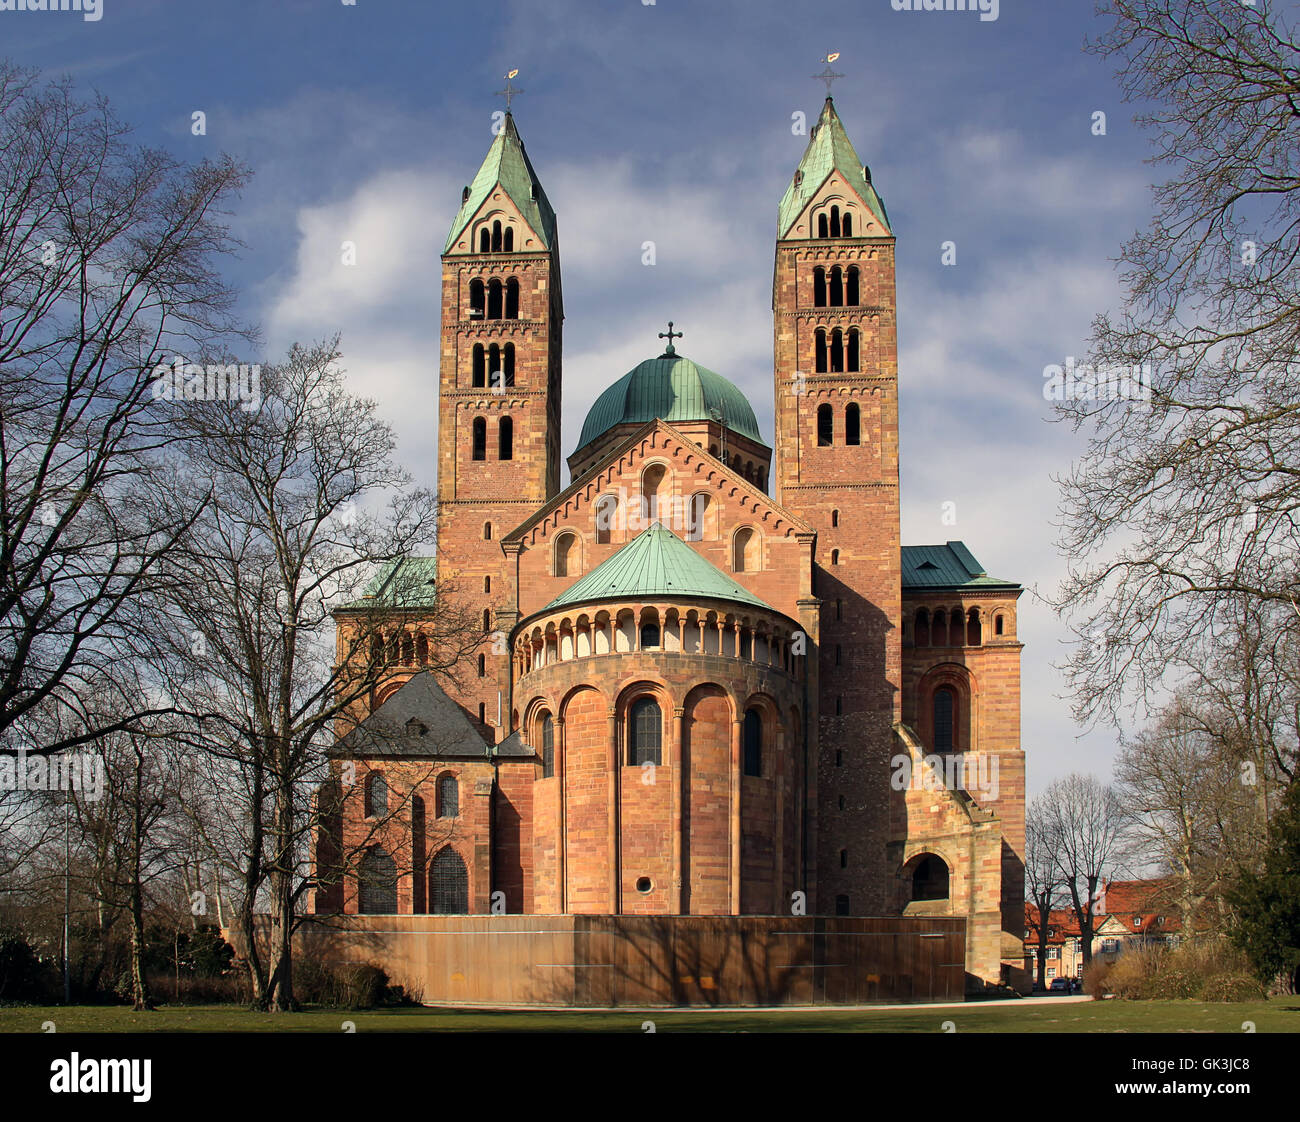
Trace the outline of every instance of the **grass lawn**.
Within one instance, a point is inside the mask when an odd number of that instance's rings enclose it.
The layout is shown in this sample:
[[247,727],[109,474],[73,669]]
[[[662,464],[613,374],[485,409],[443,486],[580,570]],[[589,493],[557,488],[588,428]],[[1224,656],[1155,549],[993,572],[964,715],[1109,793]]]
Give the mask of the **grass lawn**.
[[127,1007],[61,1006],[0,1008],[0,1032],[40,1032],[43,1021],[53,1021],[57,1032],[340,1032],[345,1021],[354,1022],[356,1032],[450,1031],[455,1032],[643,1032],[643,1021],[654,1021],[656,1031],[741,1032],[941,1032],[944,1021],[952,1021],[959,1032],[1124,1032],[1210,1032],[1241,1033],[1243,1022],[1252,1021],[1260,1033],[1300,1031],[1300,998],[1233,1004],[1167,1001],[1145,1002],[1110,1001],[1054,1004],[1050,997],[1010,1003],[939,1008],[908,1006],[860,1011],[794,1009],[787,1011],[610,1011],[489,1011],[472,1009],[422,1008],[373,1011],[312,1010],[290,1015],[266,1015],[228,1006],[163,1007],[153,1013],[134,1013]]

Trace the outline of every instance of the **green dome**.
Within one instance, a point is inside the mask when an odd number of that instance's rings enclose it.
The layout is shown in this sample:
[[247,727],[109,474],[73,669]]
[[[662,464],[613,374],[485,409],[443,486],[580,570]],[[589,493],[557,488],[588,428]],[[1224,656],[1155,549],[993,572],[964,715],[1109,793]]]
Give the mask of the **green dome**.
[[763,443],[754,412],[742,392],[730,381],[678,354],[666,353],[656,358],[643,361],[602,393],[587,414],[579,442],[580,449],[618,424],[643,423],[659,417],[668,422],[717,420],[733,431]]

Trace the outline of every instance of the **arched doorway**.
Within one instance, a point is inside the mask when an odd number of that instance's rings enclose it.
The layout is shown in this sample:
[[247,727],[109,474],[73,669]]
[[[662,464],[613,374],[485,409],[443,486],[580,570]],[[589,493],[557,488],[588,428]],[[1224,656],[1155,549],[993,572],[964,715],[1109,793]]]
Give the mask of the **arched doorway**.
[[919,855],[910,862],[905,871],[909,878],[909,902],[931,902],[948,900],[950,896],[950,877],[948,865],[937,855],[927,853]]

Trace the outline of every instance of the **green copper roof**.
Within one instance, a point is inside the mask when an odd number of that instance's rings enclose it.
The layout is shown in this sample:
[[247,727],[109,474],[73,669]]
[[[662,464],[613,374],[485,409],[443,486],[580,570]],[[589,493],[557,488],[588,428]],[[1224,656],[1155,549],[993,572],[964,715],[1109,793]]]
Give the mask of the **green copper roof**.
[[511,114],[507,113],[502,131],[495,138],[484,161],[469,188],[469,192],[453,222],[443,252],[447,253],[497,184],[503,188],[532,228],[538,233],[547,249],[555,248],[556,228],[555,215],[528,158]]
[[658,357],[644,361],[613,384],[599,396],[587,415],[578,444],[580,448],[620,423],[642,423],[658,418],[671,422],[717,419],[732,430],[763,444],[754,412],[744,394],[730,381],[682,356],[670,351]]
[[866,178],[864,167],[847,135],[830,98],[828,96],[797,170],[780,203],[778,221],[778,238],[786,237],[795,221],[833,171],[839,171],[888,231],[890,226],[883,202]]
[[1019,589],[1018,583],[989,577],[965,545],[959,541],[950,541],[944,545],[904,546],[901,550],[901,581],[903,589],[954,589],[958,588]]
[[655,523],[551,602],[543,611],[586,602],[614,599],[639,599],[686,596],[728,600],[770,610],[770,606],[740,586],[733,576],[720,570],[660,523]]
[[409,557],[384,565],[363,591],[361,599],[341,605],[338,610],[351,610],[373,608],[396,609],[410,609],[432,606],[435,598],[434,593],[437,581],[437,565],[435,557]]

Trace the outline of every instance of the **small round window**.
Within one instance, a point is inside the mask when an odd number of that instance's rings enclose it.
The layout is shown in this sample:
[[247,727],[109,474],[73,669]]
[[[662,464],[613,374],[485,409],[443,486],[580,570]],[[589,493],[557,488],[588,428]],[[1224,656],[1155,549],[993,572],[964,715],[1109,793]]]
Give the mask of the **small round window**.
[[653,886],[651,879],[643,876],[636,881],[636,887],[637,891],[643,894],[647,894],[652,890]]

